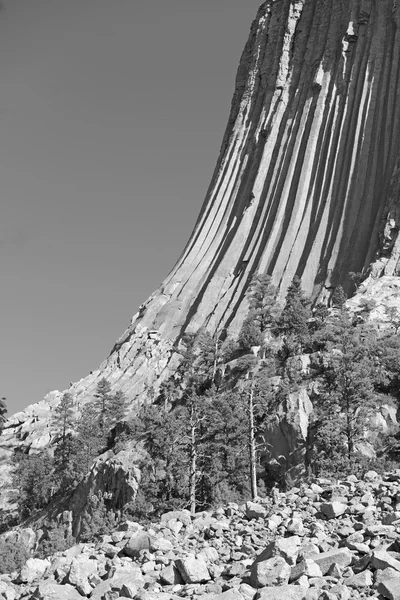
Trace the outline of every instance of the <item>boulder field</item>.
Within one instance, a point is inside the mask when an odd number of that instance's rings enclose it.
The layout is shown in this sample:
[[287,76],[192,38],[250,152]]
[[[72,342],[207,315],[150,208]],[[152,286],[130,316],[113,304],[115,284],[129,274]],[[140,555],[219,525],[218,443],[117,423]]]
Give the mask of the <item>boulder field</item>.
[[192,516],[186,509],[163,514],[159,522],[144,526],[128,520],[95,542],[78,544],[67,550],[42,559],[31,557],[19,571],[0,576],[0,598],[6,600],[79,600],[86,597],[95,600],[116,600],[120,598],[143,600],[176,600],[180,598],[200,598],[207,600],[354,600],[366,598],[400,600],[400,470],[382,476],[371,470],[361,480],[352,475],[338,482],[320,478],[284,493],[274,489],[269,496],[240,506],[232,502],[211,512],[202,512]]

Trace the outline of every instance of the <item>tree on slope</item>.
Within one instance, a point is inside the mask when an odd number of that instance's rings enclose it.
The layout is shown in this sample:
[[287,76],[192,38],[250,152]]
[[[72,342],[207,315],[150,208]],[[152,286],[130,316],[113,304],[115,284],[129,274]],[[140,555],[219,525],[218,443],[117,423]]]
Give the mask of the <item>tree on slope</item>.
[[238,337],[239,346],[244,350],[248,350],[253,346],[259,346],[264,347],[265,343],[266,332],[272,330],[275,324],[278,313],[276,298],[277,292],[276,287],[272,285],[270,276],[266,274],[262,274],[253,277],[246,295],[249,303],[249,309],[248,314],[245,319]]
[[301,281],[299,277],[295,276],[291,284],[288,288],[285,305],[278,320],[276,329],[279,334],[285,336],[285,342],[286,350],[289,355],[301,354],[310,342],[310,329],[309,325],[312,314],[309,301],[305,296],[301,286]]
[[59,483],[59,488],[64,489],[68,488],[71,482],[71,455],[73,451],[74,444],[72,435],[76,427],[76,420],[74,408],[74,403],[72,395],[68,392],[65,392],[58,406],[55,408],[52,423],[55,429],[59,432],[59,436],[54,453],[54,462],[55,476]]
[[368,420],[378,406],[379,398],[374,386],[376,367],[369,342],[362,327],[355,327],[344,310],[331,325],[331,339],[328,347],[327,364],[322,371],[322,387],[316,403],[316,462],[332,468],[353,469],[355,465],[357,454],[357,444],[363,441],[365,430]]

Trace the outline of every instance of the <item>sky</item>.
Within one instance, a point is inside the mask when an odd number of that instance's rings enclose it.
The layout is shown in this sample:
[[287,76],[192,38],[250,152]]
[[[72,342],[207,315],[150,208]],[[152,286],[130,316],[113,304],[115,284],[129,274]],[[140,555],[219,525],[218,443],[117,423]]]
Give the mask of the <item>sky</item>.
[[204,198],[216,162],[231,103],[237,66],[260,0],[66,0],[2,0],[0,14],[0,285],[0,396],[6,396],[9,416],[42,399],[50,390],[62,390],[100,366],[142,302],[156,289],[175,264],[189,237]]

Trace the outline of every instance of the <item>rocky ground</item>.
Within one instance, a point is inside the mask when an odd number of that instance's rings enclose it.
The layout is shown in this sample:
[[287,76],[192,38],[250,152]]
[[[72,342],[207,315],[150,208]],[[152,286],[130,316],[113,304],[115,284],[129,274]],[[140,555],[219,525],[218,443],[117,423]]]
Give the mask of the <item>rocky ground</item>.
[[30,599],[43,600],[79,600],[83,597],[99,600],[115,600],[119,598],[135,598],[139,600],[172,600],[191,597],[207,600],[351,600],[366,598],[400,600],[400,471],[383,476],[371,471],[360,481],[354,475],[340,482],[319,479],[309,486],[296,487],[285,493],[274,491],[272,496],[241,506],[232,503],[213,512],[202,512],[193,517],[185,510],[163,514],[160,522],[145,528],[135,522],[127,522],[95,543],[83,543],[45,559],[30,558],[20,571],[0,576],[0,598],[8,600]]

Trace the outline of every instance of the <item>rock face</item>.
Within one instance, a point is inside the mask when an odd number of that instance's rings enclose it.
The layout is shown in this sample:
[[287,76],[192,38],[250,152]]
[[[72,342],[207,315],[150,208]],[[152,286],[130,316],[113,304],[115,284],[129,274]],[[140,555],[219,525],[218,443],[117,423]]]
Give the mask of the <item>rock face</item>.
[[[398,275],[400,251],[399,223],[400,161],[400,101],[397,91],[400,69],[400,6],[394,0],[341,0],[266,0],[260,7],[239,65],[231,111],[215,172],[193,233],[178,262],[157,291],[143,304],[101,368],[69,388],[73,396],[82,404],[92,397],[97,382],[104,377],[138,403],[176,368],[180,356],[173,350],[184,331],[193,332],[203,326],[213,333],[224,329],[236,333],[247,310],[245,293],[253,274],[268,272],[283,295],[295,273],[301,276],[305,292],[324,298],[338,282],[349,288],[348,271],[360,271],[374,262],[373,275],[391,277]],[[7,451],[18,439],[34,450],[49,442],[50,433],[43,430],[43,417],[39,409],[8,423],[2,440]],[[59,402],[57,394],[49,398],[52,408]]]

